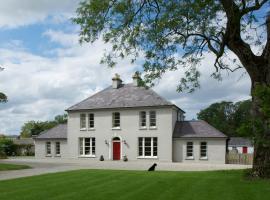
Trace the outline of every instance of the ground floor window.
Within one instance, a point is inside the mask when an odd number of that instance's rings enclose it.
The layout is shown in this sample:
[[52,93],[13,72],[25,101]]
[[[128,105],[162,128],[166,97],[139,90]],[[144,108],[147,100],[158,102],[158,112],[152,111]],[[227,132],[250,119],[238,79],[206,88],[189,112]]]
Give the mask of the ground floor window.
[[46,154],[47,156],[51,156],[51,142],[46,142]]
[[56,142],[55,145],[55,152],[56,156],[60,156],[61,155],[61,151],[60,142]]
[[90,137],[88,138],[79,138],[79,144],[80,152],[80,156],[87,156],[92,157],[90,156],[95,156],[95,138],[90,138]]
[[207,157],[207,142],[201,142],[200,145],[200,158],[202,159],[206,159]]
[[186,147],[186,158],[189,159],[193,159],[194,158],[193,155],[193,142],[187,142]]
[[149,157],[149,158],[153,157],[157,157],[157,147],[158,149],[157,142],[157,137],[139,137],[138,142],[139,157]]

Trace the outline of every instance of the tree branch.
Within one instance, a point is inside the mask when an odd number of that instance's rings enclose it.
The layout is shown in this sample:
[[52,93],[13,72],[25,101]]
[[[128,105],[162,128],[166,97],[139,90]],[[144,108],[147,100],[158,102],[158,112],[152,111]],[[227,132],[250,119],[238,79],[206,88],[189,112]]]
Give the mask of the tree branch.
[[[243,6],[243,9],[241,11],[241,16],[242,16],[250,12],[258,10],[268,1],[270,0],[262,0],[260,3],[259,0],[255,0],[255,5],[250,7]],[[243,5],[245,5],[244,3]]]

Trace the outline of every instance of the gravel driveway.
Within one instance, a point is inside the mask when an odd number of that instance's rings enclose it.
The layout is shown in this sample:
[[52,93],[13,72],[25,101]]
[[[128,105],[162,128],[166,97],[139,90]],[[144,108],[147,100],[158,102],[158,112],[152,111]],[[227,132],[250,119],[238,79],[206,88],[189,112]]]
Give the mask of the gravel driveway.
[[33,168],[29,169],[18,170],[4,171],[0,171],[0,180],[4,180],[17,178],[38,175],[42,174],[60,172],[72,170],[85,169],[106,169],[129,170],[146,170],[155,162],[158,164],[156,170],[175,171],[202,171],[221,170],[240,169],[244,169],[252,167],[248,165],[214,164],[198,164],[176,163],[149,161],[130,161],[126,162],[120,161],[97,161],[85,159],[52,159],[48,158],[44,159],[26,158],[11,158],[6,160],[0,160],[0,163],[21,164],[29,165]]

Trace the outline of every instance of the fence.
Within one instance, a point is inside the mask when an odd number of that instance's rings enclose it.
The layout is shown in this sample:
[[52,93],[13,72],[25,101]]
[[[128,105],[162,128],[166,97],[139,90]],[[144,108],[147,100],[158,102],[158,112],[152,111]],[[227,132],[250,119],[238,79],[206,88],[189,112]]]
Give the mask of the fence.
[[253,161],[253,154],[243,154],[231,153],[227,153],[226,156],[226,164],[239,164],[248,165],[252,165]]

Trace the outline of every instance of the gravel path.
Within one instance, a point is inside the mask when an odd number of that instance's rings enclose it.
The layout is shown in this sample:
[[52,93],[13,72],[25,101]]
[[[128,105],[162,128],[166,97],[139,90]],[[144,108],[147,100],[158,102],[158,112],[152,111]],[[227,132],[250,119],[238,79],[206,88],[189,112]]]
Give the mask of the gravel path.
[[243,169],[252,167],[248,165],[214,164],[198,164],[176,163],[162,162],[150,161],[130,161],[126,162],[120,161],[98,161],[82,159],[50,159],[20,158],[11,158],[6,160],[0,160],[0,163],[21,164],[29,165],[33,168],[29,169],[18,170],[4,171],[0,171],[0,180],[4,180],[37,175],[51,173],[82,169],[104,169],[127,170],[146,170],[155,162],[157,163],[157,171],[165,170],[166,171],[203,171],[220,170]]

